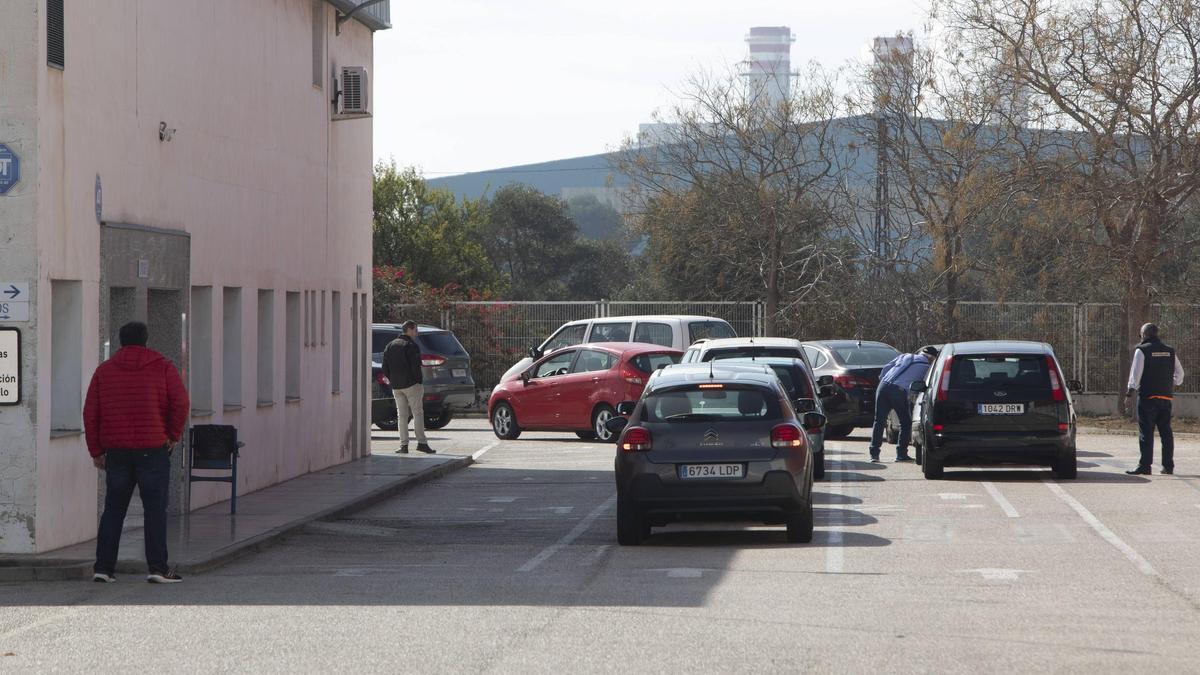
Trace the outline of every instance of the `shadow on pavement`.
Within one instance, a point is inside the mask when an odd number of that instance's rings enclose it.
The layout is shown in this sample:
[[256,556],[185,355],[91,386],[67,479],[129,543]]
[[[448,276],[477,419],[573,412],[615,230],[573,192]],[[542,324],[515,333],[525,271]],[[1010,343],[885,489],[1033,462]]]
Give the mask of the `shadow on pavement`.
[[1113,455],[1108,453],[1098,452],[1092,451],[1076,450],[1076,457],[1113,457]]
[[846,460],[836,460],[837,468],[832,470],[857,470],[878,471],[887,469],[886,465],[882,463],[873,463],[868,461]]
[[820,492],[815,489],[822,484],[819,483],[814,486],[813,497],[813,502],[815,505],[828,504],[863,504],[862,498],[836,493]]
[[868,474],[857,472],[850,472],[833,469],[827,469],[826,474],[826,481],[833,481],[836,473],[836,482],[876,482],[886,480],[883,476],[875,474]]
[[969,468],[951,468],[947,467],[942,480],[970,482],[988,481],[1003,482],[1042,482],[1048,480],[1065,485],[1076,484],[1141,484],[1151,482],[1144,476],[1135,476],[1109,471],[1078,471],[1076,479],[1055,480],[1049,470],[1020,470],[986,469],[982,471],[975,471]]

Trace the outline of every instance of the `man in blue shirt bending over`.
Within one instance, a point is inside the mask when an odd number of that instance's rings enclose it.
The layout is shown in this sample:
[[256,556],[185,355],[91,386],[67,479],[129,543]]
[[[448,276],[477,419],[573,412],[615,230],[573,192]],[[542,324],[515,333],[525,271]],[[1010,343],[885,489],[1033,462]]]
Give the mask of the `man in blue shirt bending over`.
[[901,354],[885,365],[881,373],[880,385],[877,391],[873,432],[869,449],[872,462],[879,462],[884,430],[891,410],[896,412],[900,425],[896,462],[914,461],[907,453],[912,427],[912,410],[908,399],[909,387],[913,382],[924,380],[933,362],[938,357],[938,350],[932,347],[924,347],[915,354]]

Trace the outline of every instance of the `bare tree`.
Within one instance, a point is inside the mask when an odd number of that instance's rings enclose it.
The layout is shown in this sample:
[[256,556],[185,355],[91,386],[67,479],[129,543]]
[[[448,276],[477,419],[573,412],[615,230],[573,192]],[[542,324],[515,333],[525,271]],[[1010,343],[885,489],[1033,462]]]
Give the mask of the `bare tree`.
[[830,220],[831,183],[836,180],[837,166],[832,128],[838,101],[831,77],[815,65],[797,78],[789,96],[781,100],[766,90],[746,86],[737,76],[694,78],[681,103],[658,121],[667,129],[665,137],[651,143],[631,138],[617,155],[616,168],[631,179],[630,206],[634,229],[651,236],[652,246],[667,247],[681,266],[693,258],[737,289],[751,283],[765,303],[765,332],[775,334],[785,313],[796,308],[823,279],[835,250],[822,245],[821,234]]
[[[1040,0],[948,0],[941,6],[964,50],[1006,69],[1025,95],[1028,120],[1039,136],[1029,162],[1031,169],[1048,173],[1066,187],[1057,197],[1074,203],[1087,233],[1109,267],[1120,277],[1125,311],[1125,336],[1134,344],[1139,324],[1146,321],[1168,265],[1200,244],[1200,237],[1187,227],[1186,213],[1200,188],[1200,8],[1194,0],[1093,0],[1082,3],[1053,3]],[[1121,372],[1127,371],[1129,354],[1122,353]]]

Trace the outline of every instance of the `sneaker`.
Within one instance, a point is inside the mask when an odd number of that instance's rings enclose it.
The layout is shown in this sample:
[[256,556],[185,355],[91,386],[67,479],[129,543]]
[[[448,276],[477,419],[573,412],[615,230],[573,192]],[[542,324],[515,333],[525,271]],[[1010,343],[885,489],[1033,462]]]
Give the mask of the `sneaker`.
[[873,463],[879,463],[881,462],[880,457],[878,453],[872,453],[870,456],[870,461]]
[[409,450],[407,445],[402,445],[394,452],[397,454],[409,454]]
[[915,461],[913,457],[907,455],[898,456],[895,460],[897,462],[911,462]]
[[116,582],[116,578],[114,575],[101,573],[94,573],[93,578],[93,582],[98,583],[112,583]]
[[419,443],[417,446],[417,451],[427,454],[435,454],[436,451],[429,446],[428,444],[424,443]]
[[1173,468],[1165,468],[1161,470],[1160,474],[1163,475],[1173,475]]
[[1151,475],[1151,468],[1139,466],[1134,469],[1124,472],[1128,475]]
[[152,573],[147,576],[147,580],[149,583],[160,584],[168,584],[179,583],[183,581],[182,577],[172,570],[167,572],[157,573]]

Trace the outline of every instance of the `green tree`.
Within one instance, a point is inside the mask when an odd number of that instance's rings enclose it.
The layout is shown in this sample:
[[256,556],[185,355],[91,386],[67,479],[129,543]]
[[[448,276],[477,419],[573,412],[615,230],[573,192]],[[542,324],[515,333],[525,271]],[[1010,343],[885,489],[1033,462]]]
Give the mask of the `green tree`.
[[501,290],[501,278],[489,260],[481,240],[481,230],[485,222],[486,212],[482,202],[470,200],[457,201],[449,191],[431,188],[413,167],[399,169],[394,162],[378,164],[375,168],[373,190],[374,221],[373,226],[374,261],[376,266],[402,267],[411,277],[435,287],[455,284],[478,291]]
[[602,201],[593,194],[585,194],[568,199],[568,204],[570,216],[578,225],[580,235],[588,239],[599,240],[619,240],[624,239],[626,234],[624,220],[620,212],[607,202]]
[[568,293],[564,276],[576,252],[578,227],[568,214],[567,205],[563,200],[546,195],[527,185],[511,184],[498,189],[487,204],[486,219],[481,231],[484,248],[493,265],[498,269],[508,283],[511,300],[548,300],[566,298]]

